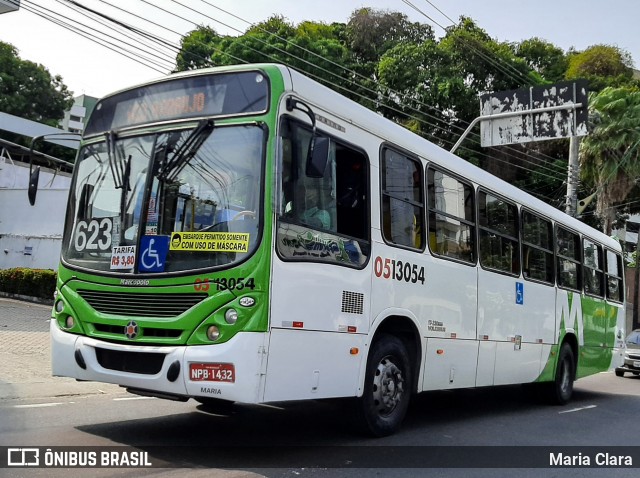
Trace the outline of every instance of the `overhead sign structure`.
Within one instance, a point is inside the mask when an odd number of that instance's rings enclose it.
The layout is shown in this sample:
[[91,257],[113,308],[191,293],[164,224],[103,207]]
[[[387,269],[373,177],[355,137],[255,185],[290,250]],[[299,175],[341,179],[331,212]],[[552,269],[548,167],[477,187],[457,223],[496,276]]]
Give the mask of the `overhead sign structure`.
[[588,114],[587,80],[578,80],[573,82],[566,82],[517,90],[489,93],[480,96],[481,122],[481,146],[487,147],[516,144],[586,135]]

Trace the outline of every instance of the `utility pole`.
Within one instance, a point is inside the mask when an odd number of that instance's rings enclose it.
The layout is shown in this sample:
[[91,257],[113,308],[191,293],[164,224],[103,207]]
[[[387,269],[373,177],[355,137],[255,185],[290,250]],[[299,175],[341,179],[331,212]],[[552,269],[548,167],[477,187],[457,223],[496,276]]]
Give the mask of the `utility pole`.
[[638,329],[639,325],[639,305],[638,303],[639,299],[640,265],[640,224],[634,223],[636,227],[637,238],[636,245],[635,267],[634,280],[633,303],[632,326],[632,330]]
[[575,217],[577,213],[577,194],[579,183],[579,159],[578,155],[579,145],[579,137],[575,136],[571,136],[570,141],[568,167],[567,185],[566,208],[565,210],[568,215]]

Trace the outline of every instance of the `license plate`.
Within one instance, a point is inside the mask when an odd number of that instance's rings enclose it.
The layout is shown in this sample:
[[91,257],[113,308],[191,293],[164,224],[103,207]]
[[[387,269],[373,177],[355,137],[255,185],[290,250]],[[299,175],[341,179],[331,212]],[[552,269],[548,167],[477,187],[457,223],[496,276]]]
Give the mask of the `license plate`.
[[235,382],[235,369],[233,364],[227,363],[190,363],[190,381],[197,381],[224,382],[232,383]]
[[640,368],[640,361],[634,361],[633,364],[634,367],[639,368]]

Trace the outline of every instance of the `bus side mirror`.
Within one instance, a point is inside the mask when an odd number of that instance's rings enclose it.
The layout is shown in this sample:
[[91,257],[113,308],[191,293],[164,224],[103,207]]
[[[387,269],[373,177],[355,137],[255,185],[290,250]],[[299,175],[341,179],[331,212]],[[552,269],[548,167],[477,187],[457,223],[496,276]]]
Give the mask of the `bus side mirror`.
[[328,162],[329,152],[329,145],[330,143],[329,138],[324,137],[314,136],[310,143],[306,164],[306,176],[312,178],[322,178]]
[[35,166],[35,168],[31,171],[30,176],[28,190],[28,197],[31,207],[35,204],[38,186],[40,170],[40,166]]

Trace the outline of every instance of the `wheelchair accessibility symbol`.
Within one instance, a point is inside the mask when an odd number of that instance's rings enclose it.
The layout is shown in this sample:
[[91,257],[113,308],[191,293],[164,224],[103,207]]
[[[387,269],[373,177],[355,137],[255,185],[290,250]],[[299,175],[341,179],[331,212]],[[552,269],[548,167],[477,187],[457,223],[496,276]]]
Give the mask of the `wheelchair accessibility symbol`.
[[169,248],[169,236],[142,236],[140,247],[139,268],[139,272],[164,272],[166,258]]

